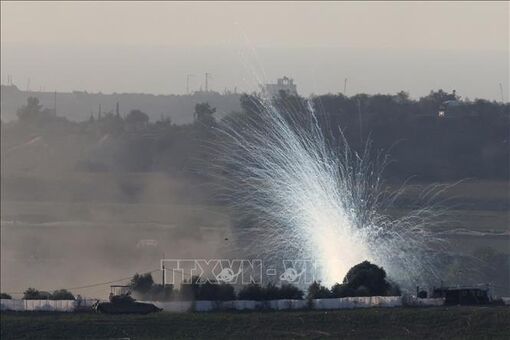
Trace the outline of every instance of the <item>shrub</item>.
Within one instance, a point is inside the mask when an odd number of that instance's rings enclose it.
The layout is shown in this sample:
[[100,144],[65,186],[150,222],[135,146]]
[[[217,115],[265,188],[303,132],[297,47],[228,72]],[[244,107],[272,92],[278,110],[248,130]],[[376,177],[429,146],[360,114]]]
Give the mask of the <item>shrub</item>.
[[40,291],[34,288],[29,288],[24,292],[23,299],[27,300],[31,300],[48,299],[51,297],[51,294],[47,292]]
[[308,287],[307,299],[318,299],[329,298],[332,296],[331,291],[327,288],[321,285],[320,282],[315,281]]
[[240,290],[238,294],[238,299],[241,300],[254,300],[259,301],[264,300],[265,296],[265,294],[264,290],[260,285],[253,283],[251,283]]
[[429,296],[428,295],[427,291],[423,290],[419,291],[419,292],[417,297],[421,299],[425,299]]
[[197,297],[199,292],[200,286],[199,278],[195,276],[190,279],[186,281],[181,284],[181,286],[179,294],[180,299],[185,300],[195,300]]
[[297,287],[290,284],[284,284],[280,287],[280,291],[279,298],[282,299],[303,299],[304,293],[304,292]]
[[355,292],[354,296],[363,297],[372,296],[371,292],[370,292],[369,288],[366,287],[362,285],[355,290]]
[[218,285],[209,282],[205,282],[205,283],[200,285],[197,294],[196,299],[201,300],[211,300],[213,301],[218,300],[219,290]]
[[336,298],[350,297],[355,296],[355,291],[345,284],[341,284],[337,283],[331,289],[332,296]]
[[387,290],[385,294],[387,296],[401,296],[402,294],[399,285],[393,282],[390,282],[389,285],[390,285]]
[[0,293],[0,299],[12,299],[12,298],[9,294],[5,293]]
[[223,283],[218,286],[219,291],[218,292],[218,300],[223,301],[235,300],[236,296],[235,295],[235,291],[233,285]]
[[218,284],[207,282],[200,285],[198,291],[197,298],[198,300],[221,301],[234,300],[235,296],[234,287],[228,284],[222,283],[223,284]]
[[171,299],[174,292],[173,285],[169,284],[164,286],[159,284],[154,284],[150,289],[147,294],[141,296],[142,299],[148,299],[154,301],[168,301]]
[[268,283],[263,289],[263,300],[273,300],[280,299],[280,290],[277,286],[272,283]]
[[143,296],[149,292],[154,283],[152,276],[150,273],[144,274],[140,274],[136,273],[132,279],[130,283],[130,286],[133,291],[139,293]]

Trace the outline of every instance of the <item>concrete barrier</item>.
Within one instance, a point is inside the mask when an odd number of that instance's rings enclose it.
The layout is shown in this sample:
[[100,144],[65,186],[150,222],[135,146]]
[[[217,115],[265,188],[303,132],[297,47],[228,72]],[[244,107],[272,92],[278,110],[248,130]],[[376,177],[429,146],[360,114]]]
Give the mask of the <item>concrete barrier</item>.
[[405,296],[407,297],[403,297],[403,305],[408,306],[420,307],[433,306],[440,306],[444,305],[444,298],[418,298],[414,296]]
[[[167,302],[153,301],[139,301],[144,302],[151,303],[165,311],[182,313],[191,311],[204,312],[222,310],[236,310],[240,311],[247,310],[267,309],[274,310],[290,310],[305,309],[310,306],[313,309],[326,310],[360,308],[379,307],[397,307],[403,305],[403,298],[399,296],[392,296],[386,297],[377,296],[373,297],[354,297],[323,299],[316,299],[312,300],[310,305],[308,300],[293,300],[287,299],[264,301],[244,300],[222,301],[171,301]],[[34,300],[2,299],[0,306],[2,311],[6,310],[19,311],[52,311],[71,312],[77,310],[78,305],[76,300]],[[443,299],[410,299],[406,296],[405,301],[405,305],[416,306],[435,306],[442,305]],[[98,300],[90,299],[83,299],[80,304],[80,310],[84,307],[91,305]],[[510,302],[507,297],[506,303]]]
[[142,302],[151,303],[165,311],[172,312],[185,312],[192,311],[193,309],[193,302],[191,301],[172,301],[168,302],[148,301],[140,301]]
[[36,311],[69,312],[73,312],[76,307],[76,300],[30,300],[8,299],[1,299],[0,305],[2,311],[8,310],[11,311]]

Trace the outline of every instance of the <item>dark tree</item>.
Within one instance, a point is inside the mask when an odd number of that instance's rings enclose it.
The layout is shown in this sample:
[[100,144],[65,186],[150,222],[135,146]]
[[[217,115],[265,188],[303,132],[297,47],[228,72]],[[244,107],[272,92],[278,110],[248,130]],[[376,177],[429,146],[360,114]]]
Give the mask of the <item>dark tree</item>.
[[239,291],[238,295],[238,299],[241,300],[250,300],[261,301],[265,299],[265,294],[264,290],[260,285],[252,283],[244,287]]
[[19,121],[25,123],[42,123],[46,121],[50,121],[53,115],[52,110],[47,109],[43,109],[43,106],[39,104],[39,99],[36,97],[28,97],[26,105],[18,109],[17,114]]
[[143,295],[148,293],[152,287],[154,283],[152,276],[150,273],[144,274],[140,274],[136,273],[132,279],[130,285],[131,289],[135,292],[139,293]]
[[297,300],[303,299],[304,293],[304,292],[295,286],[294,286],[290,284],[284,284],[280,287],[279,298],[282,299],[299,299]]
[[321,285],[320,282],[315,281],[308,287],[307,298],[308,299],[318,299],[331,298],[332,296],[331,291],[326,287]]
[[48,299],[50,296],[50,294],[49,293],[40,291],[34,288],[29,288],[24,292],[23,299],[28,300]]
[[211,107],[208,103],[200,103],[195,105],[195,110],[194,115],[195,123],[198,123],[200,126],[207,127],[215,126],[216,122],[214,115],[216,111],[216,109]]
[[351,268],[346,275],[343,281],[350,289],[358,291],[360,293],[368,292],[369,295],[378,296],[386,295],[386,293],[390,287],[390,285],[386,280],[386,273],[384,269],[367,261],[365,261]]
[[57,290],[52,293],[50,299],[53,300],[75,300],[75,298],[73,294],[67,290],[65,289],[59,289],[61,290]]
[[125,119],[126,123],[135,125],[139,125],[146,126],[149,121],[149,116],[145,113],[140,110],[136,109],[135,110],[131,110],[128,114]]
[[10,295],[6,293],[0,293],[0,299],[12,299],[11,295]]

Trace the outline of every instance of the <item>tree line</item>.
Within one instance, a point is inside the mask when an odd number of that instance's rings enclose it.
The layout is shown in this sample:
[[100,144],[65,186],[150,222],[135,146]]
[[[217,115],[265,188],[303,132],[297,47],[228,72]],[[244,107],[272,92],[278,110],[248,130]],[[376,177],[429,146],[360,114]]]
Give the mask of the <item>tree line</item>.
[[[325,287],[318,281],[314,281],[308,288],[306,293],[297,287],[289,283],[278,286],[273,283],[269,283],[264,286],[254,283],[240,287],[237,292],[233,285],[226,283],[220,283],[213,280],[201,280],[197,277],[186,280],[181,284],[180,289],[176,289],[172,284],[163,285],[155,283],[151,273],[135,274],[128,285],[135,298],[142,300],[157,301],[188,301],[201,300],[216,301],[247,300],[264,301],[282,299],[310,299],[333,298],[364,296],[401,296],[401,291],[397,284],[389,281],[383,268],[369,262],[365,261],[352,267],[345,276],[342,283],[338,283],[329,288]],[[41,291],[34,288],[28,288],[23,295],[23,299],[30,300],[48,299],[53,300],[75,300],[74,294],[65,289],[56,290],[52,293]],[[11,299],[10,294],[2,293],[1,299]]]
[[[425,180],[447,180],[463,178],[509,179],[509,153],[510,105],[481,99],[471,100],[462,98],[457,94],[438,90],[417,100],[411,99],[405,91],[394,95],[376,95],[358,94],[350,97],[340,94],[326,94],[307,99],[282,93],[273,100],[274,106],[294,124],[308,124],[311,116],[309,108],[313,108],[315,116],[325,135],[333,142],[344,137],[353,150],[361,152],[368,142],[374,152],[388,153],[391,160],[384,173],[386,177],[405,178],[412,176]],[[29,98],[26,105],[18,109],[18,122],[13,124],[2,124],[2,133],[20,135],[32,133],[65,134],[73,133],[87,136],[91,144],[107,134],[115,142],[105,149],[109,154],[99,160],[96,153],[85,157],[76,164],[77,169],[88,171],[111,171],[115,170],[141,172],[152,171],[180,171],[188,174],[207,175],[207,164],[214,156],[205,145],[214,145],[219,137],[214,131],[225,122],[247,119],[257,119],[263,109],[257,96],[245,94],[241,96],[241,112],[231,112],[218,120],[216,110],[207,103],[199,103],[195,106],[194,123],[185,125],[174,125],[168,117],[151,123],[147,114],[135,108],[122,117],[118,111],[92,115],[88,121],[76,123],[54,115],[52,110],[43,108],[36,98]]]

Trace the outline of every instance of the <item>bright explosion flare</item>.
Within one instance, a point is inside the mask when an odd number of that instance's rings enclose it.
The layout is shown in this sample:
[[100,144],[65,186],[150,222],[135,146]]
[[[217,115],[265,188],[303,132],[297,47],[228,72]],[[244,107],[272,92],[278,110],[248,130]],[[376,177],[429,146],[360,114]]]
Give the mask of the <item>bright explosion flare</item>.
[[[319,280],[328,285],[342,281],[349,268],[365,260],[370,261],[384,267],[392,279],[402,284],[412,286],[419,280],[423,282],[434,274],[433,255],[437,250],[441,240],[430,231],[430,226],[440,214],[428,204],[403,217],[393,218],[383,213],[395,200],[401,192],[389,193],[383,189],[381,177],[386,161],[379,156],[371,158],[367,146],[362,156],[351,150],[342,136],[340,143],[332,143],[325,137],[312,105],[308,103],[299,108],[305,113],[298,118],[297,111],[279,108],[270,100],[265,99],[252,103],[261,113],[229,122],[220,130],[224,143],[220,158],[221,169],[229,174],[223,177],[229,184],[229,197],[238,211],[251,217],[256,216],[258,228],[243,236],[251,240],[258,255],[262,252],[272,259],[306,258],[314,260],[319,266]],[[432,190],[428,193],[434,196],[438,191]]]

